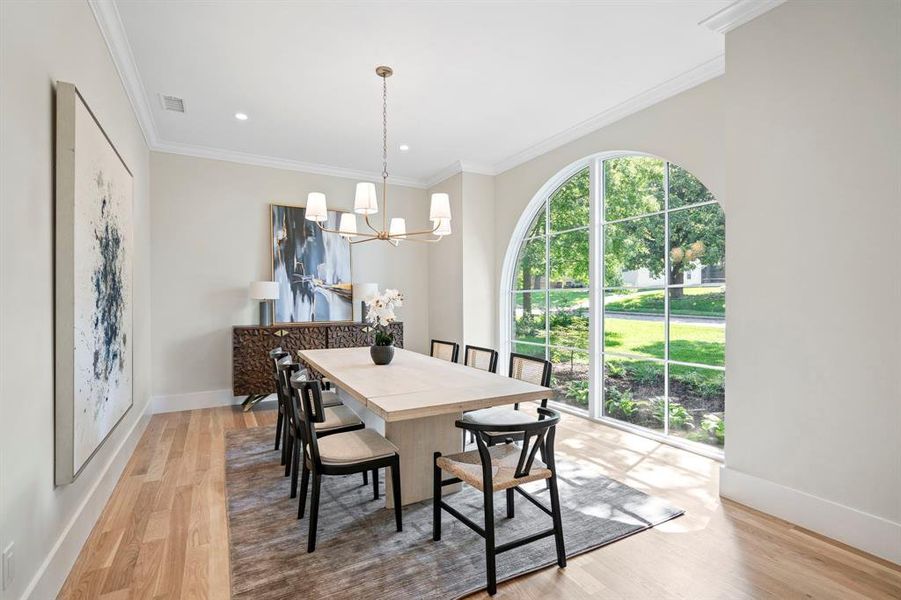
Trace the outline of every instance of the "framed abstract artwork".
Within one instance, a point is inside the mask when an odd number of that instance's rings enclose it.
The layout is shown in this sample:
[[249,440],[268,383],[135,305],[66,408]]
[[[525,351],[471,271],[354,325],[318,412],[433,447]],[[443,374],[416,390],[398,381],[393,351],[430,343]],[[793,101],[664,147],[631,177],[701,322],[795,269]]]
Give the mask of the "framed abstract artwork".
[[133,404],[133,344],[132,329],[133,301],[133,175],[74,85],[58,81],[56,91],[55,295],[55,479],[57,485],[71,483],[95,454]]
[[[313,222],[305,219],[305,209],[301,207],[274,205],[270,206],[271,216],[272,280],[278,282],[280,296],[275,302],[275,323],[286,323],[321,321],[352,321],[352,298],[351,253],[348,240],[336,234],[324,232]],[[326,227],[337,229],[340,213],[336,211],[329,211]]]

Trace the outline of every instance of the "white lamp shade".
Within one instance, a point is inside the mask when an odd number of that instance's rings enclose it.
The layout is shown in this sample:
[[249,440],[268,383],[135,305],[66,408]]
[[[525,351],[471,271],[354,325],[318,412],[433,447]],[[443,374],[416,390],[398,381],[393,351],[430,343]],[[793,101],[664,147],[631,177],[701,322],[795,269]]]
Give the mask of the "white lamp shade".
[[305,210],[305,219],[316,222],[323,222],[328,220],[326,197],[324,193],[318,192],[312,192],[308,194],[307,203]]
[[349,236],[357,234],[356,217],[353,213],[341,213],[341,216],[339,226],[339,231],[342,235]]
[[249,295],[251,299],[260,300],[273,300],[279,298],[279,286],[278,282],[268,281],[257,281],[250,284]]
[[449,220],[452,218],[449,202],[449,195],[445,193],[435,193],[431,195],[430,220],[446,219]]
[[433,221],[433,227],[437,224],[437,229],[433,232],[435,235],[444,236],[450,235],[452,233],[450,219],[437,219]]
[[406,234],[405,219],[396,217],[390,220],[389,231],[389,236],[403,236]]
[[354,212],[358,214],[368,215],[378,213],[378,208],[375,184],[370,182],[360,182],[356,184]]
[[354,301],[368,301],[378,295],[379,291],[377,283],[353,283],[353,295]]

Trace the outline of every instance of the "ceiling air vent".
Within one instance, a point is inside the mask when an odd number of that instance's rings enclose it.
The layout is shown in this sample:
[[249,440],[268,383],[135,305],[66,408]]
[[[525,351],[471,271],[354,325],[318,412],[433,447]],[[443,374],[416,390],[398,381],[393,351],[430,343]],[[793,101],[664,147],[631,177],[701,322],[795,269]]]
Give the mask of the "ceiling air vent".
[[184,100],[181,98],[173,96],[160,94],[160,99],[163,110],[185,113]]

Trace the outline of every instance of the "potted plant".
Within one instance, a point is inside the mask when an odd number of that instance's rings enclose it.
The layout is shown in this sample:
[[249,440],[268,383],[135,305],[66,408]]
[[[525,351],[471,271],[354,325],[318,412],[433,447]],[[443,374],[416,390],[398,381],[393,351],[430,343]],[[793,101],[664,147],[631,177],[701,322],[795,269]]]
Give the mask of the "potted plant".
[[396,321],[394,309],[403,305],[403,296],[398,290],[387,289],[382,293],[364,300],[367,308],[366,320],[372,327],[374,331],[374,342],[370,349],[371,358],[376,365],[388,365],[394,357],[394,336],[389,331],[389,326]]

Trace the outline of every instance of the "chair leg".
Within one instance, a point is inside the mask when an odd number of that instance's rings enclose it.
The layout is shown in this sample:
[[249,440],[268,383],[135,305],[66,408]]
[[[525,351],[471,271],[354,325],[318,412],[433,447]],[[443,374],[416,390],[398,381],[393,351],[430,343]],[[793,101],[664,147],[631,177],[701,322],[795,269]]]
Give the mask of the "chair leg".
[[302,450],[302,444],[299,443],[294,445],[291,459],[292,461],[291,473],[290,498],[295,498],[297,493],[297,487],[299,470],[299,462]]
[[514,518],[514,488],[508,488],[506,491],[506,514],[507,518]]
[[318,472],[313,474],[313,480],[310,509],[310,515],[308,539],[308,553],[315,552],[316,536],[316,532],[318,521],[318,515],[321,480],[321,476]]
[[304,462],[302,468],[298,514],[297,518],[300,519],[304,516],[307,494],[309,484],[310,474],[305,461]]
[[287,435],[283,449],[284,459],[283,463],[285,467],[284,474],[285,477],[289,476],[291,471],[291,461],[290,459],[293,455],[293,448],[296,440],[294,435]]
[[440,541],[441,537],[441,511],[440,502],[442,498],[442,488],[441,483],[442,473],[436,462],[441,455],[440,451],[433,454],[433,541]]
[[378,469],[372,469],[373,498],[373,500],[379,500],[379,482]]
[[562,527],[562,520],[560,503],[558,494],[556,473],[549,480],[553,522],[554,527],[557,557],[558,566],[562,568],[566,567],[566,557]]
[[368,471],[369,470],[364,470],[362,473],[363,480],[363,484],[364,486],[369,484]]
[[497,590],[496,579],[496,556],[494,520],[493,493],[492,489],[487,489],[483,492],[484,498],[484,506],[486,566],[487,586],[487,591],[489,595],[495,595]]
[[399,533],[403,530],[402,515],[402,504],[400,470],[400,463],[399,456],[395,455],[391,468],[391,474],[393,498],[395,514],[396,529]]
[[282,424],[281,434],[280,432],[282,442],[281,445],[281,465],[286,465],[288,458],[288,445],[290,436],[289,435],[289,424],[285,418]]
[[282,434],[284,413],[280,410],[279,410],[277,418],[276,428],[274,449],[279,450],[280,446],[280,442]]

